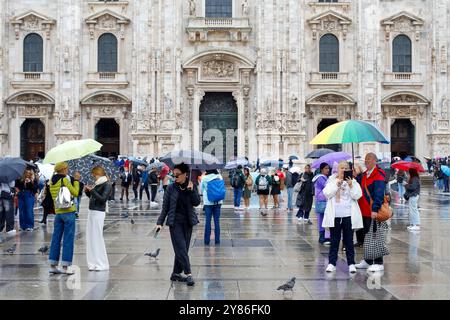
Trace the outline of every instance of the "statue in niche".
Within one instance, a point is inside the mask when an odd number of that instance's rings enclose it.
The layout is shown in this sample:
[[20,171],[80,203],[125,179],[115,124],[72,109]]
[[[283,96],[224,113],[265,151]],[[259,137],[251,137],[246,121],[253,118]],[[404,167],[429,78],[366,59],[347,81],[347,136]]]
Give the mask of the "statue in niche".
[[189,12],[190,16],[195,16],[196,10],[196,5],[195,0],[189,0]]
[[447,119],[448,115],[448,103],[447,98],[445,95],[442,97],[441,108],[441,118],[446,119]]
[[64,71],[65,73],[69,73],[69,47],[67,46],[65,46],[63,55],[64,63]]
[[291,112],[295,115],[297,111],[298,102],[298,98],[294,95],[292,95],[291,102],[292,100],[291,105]]
[[164,97],[164,101],[165,111],[167,116],[170,117],[172,110],[172,100],[169,93],[166,93]]
[[244,16],[248,16],[249,14],[249,7],[248,0],[243,0],[242,3],[242,13]]

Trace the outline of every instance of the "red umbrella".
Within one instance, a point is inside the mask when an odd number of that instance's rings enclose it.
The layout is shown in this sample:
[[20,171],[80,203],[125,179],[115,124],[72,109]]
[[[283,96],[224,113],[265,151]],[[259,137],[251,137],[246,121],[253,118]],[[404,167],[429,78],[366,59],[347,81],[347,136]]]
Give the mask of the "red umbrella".
[[414,169],[418,171],[419,172],[425,172],[425,170],[420,163],[414,162],[399,161],[391,165],[391,167],[397,169],[405,171],[407,171],[410,169]]
[[170,169],[165,163],[164,166],[161,170],[160,174],[160,178],[162,179],[169,173]]

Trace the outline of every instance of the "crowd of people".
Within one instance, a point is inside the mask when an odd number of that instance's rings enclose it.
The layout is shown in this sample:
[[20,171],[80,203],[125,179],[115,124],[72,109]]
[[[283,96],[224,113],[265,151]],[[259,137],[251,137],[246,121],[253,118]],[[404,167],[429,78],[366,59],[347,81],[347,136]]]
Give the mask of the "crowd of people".
[[[377,156],[370,152],[365,158],[365,170],[359,165],[352,165],[345,161],[333,164],[322,163],[314,173],[309,163],[303,170],[291,170],[292,165],[282,165],[272,170],[259,168],[253,172],[251,168],[239,166],[230,172],[230,184],[233,191],[233,204],[236,211],[249,210],[253,193],[259,197],[259,211],[262,216],[268,216],[269,197],[273,198],[273,208],[275,213],[285,210],[291,214],[297,206],[296,218],[301,223],[312,225],[311,212],[313,208],[317,217],[318,241],[321,245],[329,246],[329,264],[325,271],[334,273],[341,241],[345,250],[350,273],[355,273],[357,269],[366,269],[370,272],[384,271],[383,256],[374,256],[365,252],[364,257],[358,264],[355,260],[355,247],[364,247],[364,251],[368,250],[367,235],[377,231],[381,236],[376,241],[370,236],[371,246],[385,246],[386,221],[378,221],[377,217],[389,192],[389,180],[383,170],[377,166]],[[69,164],[62,162],[55,165],[54,174],[48,181],[40,181],[34,168],[27,168],[22,178],[9,184],[1,183],[0,230],[6,228],[7,234],[14,234],[14,207],[19,210],[19,223],[21,231],[34,231],[34,204],[38,197],[43,208],[43,216],[41,223],[45,224],[49,215],[54,214],[54,229],[50,250],[50,273],[55,274],[63,273],[70,274],[74,248],[76,220],[80,209],[79,204],[83,193],[90,199],[86,231],[86,257],[90,271],[104,271],[110,269],[103,236],[103,225],[110,201],[115,201],[115,181],[111,181],[101,166],[91,169],[94,185],[83,185],[80,172],[69,175]],[[126,160],[119,163],[121,169],[120,180],[121,193],[120,201],[130,201],[129,188],[133,189],[134,201],[142,201],[143,192],[147,193],[147,200],[161,206],[161,213],[157,221],[156,230],[160,231],[164,224],[168,226],[175,255],[174,268],[170,279],[194,285],[189,258],[189,250],[193,227],[199,223],[196,207],[203,203],[205,219],[204,245],[210,245],[213,232],[215,245],[220,245],[220,219],[223,202],[226,197],[226,183],[219,170],[207,170],[203,172],[190,170],[188,165],[182,164],[163,174],[155,167],[150,170]],[[420,193],[420,179],[416,169],[410,169],[407,173],[398,169],[394,176],[401,202],[408,202],[410,211],[410,225],[407,229],[412,232],[420,232],[420,215],[418,209],[418,201]],[[159,204],[155,202],[158,191],[164,191],[164,196]],[[244,207],[240,206],[243,197]],[[214,233],[211,227],[214,220]],[[283,200],[284,193],[288,196]]]

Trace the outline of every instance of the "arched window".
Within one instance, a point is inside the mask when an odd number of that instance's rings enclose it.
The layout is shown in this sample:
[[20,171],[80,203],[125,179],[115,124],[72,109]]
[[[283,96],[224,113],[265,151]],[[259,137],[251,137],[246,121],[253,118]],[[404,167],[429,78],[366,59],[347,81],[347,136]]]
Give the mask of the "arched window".
[[117,49],[118,45],[117,42],[117,38],[113,34],[109,33],[104,33],[98,40],[98,72],[117,72],[118,69],[117,64],[117,58],[118,54]]
[[231,18],[232,16],[232,0],[206,0],[205,2],[206,6],[205,11],[205,16],[208,17],[217,17],[222,18],[227,17]]
[[320,40],[320,65],[319,72],[339,72],[339,41],[335,35],[329,34],[325,34]]
[[412,45],[411,41],[409,37],[405,35],[398,35],[393,41],[393,72],[408,72],[408,73],[412,72]]
[[35,33],[31,33],[25,37],[24,41],[24,45],[23,68],[24,72],[43,72],[43,40],[41,36]]

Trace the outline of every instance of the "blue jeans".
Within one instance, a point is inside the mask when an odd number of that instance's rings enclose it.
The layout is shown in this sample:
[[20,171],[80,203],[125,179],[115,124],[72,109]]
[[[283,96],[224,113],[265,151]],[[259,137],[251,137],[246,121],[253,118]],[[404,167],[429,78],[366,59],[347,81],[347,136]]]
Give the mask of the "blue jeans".
[[80,211],[79,211],[81,199],[81,197],[75,197],[74,200],[74,202],[76,206],[76,214],[79,214]]
[[438,179],[438,188],[441,192],[444,187],[444,179]]
[[443,183],[444,185],[444,192],[449,192],[449,177],[446,175],[444,175]]
[[21,191],[18,195],[19,217],[19,221],[20,227],[23,231],[29,228],[34,228],[34,210],[35,198],[34,194],[30,191]]
[[409,216],[411,225],[420,225],[420,217],[418,207],[418,202],[419,196],[409,197],[409,204],[410,214]]
[[243,195],[243,189],[241,188],[234,188],[234,207],[240,207],[242,195]]
[[211,218],[214,217],[214,233],[215,243],[218,244],[220,243],[220,222],[219,222],[221,210],[221,204],[216,204],[218,205],[206,205],[204,206],[205,210],[205,226],[204,243],[208,246],[210,242],[211,228]]
[[292,201],[294,190],[294,188],[287,188],[288,201],[287,206],[288,209],[293,209]]
[[398,183],[398,191],[400,199],[402,199],[405,193],[405,188],[403,184],[402,183]]
[[51,265],[59,265],[61,246],[61,240],[63,240],[62,257],[62,266],[68,266],[72,265],[74,247],[75,227],[76,222],[75,212],[69,212],[71,213],[57,214],[55,215],[54,224],[54,230],[52,238],[49,257],[49,261]]

